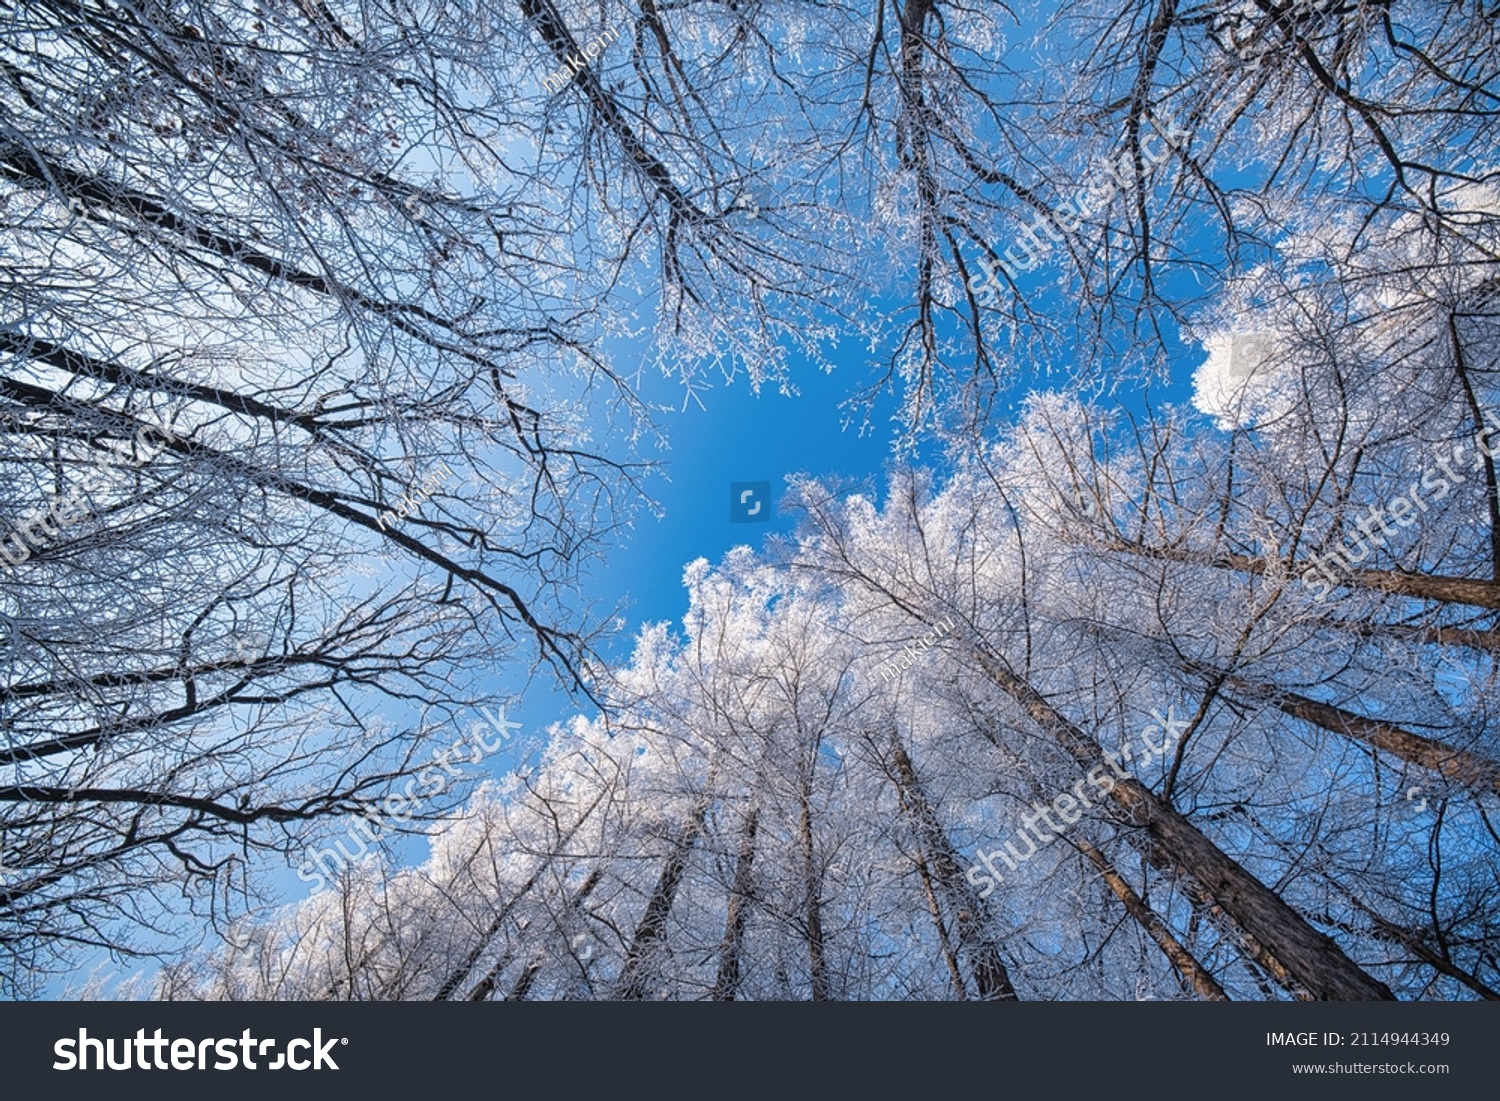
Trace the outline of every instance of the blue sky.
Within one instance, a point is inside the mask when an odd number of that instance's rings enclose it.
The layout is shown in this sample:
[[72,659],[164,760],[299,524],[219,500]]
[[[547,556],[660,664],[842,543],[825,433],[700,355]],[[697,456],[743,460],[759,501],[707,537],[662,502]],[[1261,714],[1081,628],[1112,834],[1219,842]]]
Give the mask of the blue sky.
[[[868,381],[867,367],[851,343],[848,361],[828,374],[803,361],[793,364],[792,376],[799,393],[787,396],[769,385],[754,393],[745,375],[697,392],[698,400],[685,401],[681,382],[658,375],[642,378],[642,395],[650,404],[670,408],[655,421],[669,442],[669,449],[640,455],[659,464],[659,472],[647,478],[646,489],[663,511],[660,518],[644,507],[603,560],[588,567],[579,589],[580,604],[593,604],[596,615],[620,605],[625,626],[602,644],[602,653],[612,661],[627,662],[641,626],[665,620],[678,630],[689,603],[682,583],[683,567],[700,556],[717,563],[732,547],[744,544],[759,550],[767,536],[791,534],[797,518],[777,507],[786,490],[786,477],[797,473],[862,481],[867,491],[881,496],[890,458],[895,400],[883,398],[862,437],[858,419],[846,430],[844,400]],[[524,668],[519,663],[495,669],[496,694],[521,696],[510,715],[525,723],[525,735],[540,735],[547,725],[586,710],[541,675],[523,685]],[[731,482],[770,482],[772,517],[765,523],[730,522]],[[515,764],[514,753],[493,757],[496,773]]]
[[[663,476],[650,479],[649,490],[666,512],[660,521],[648,513],[639,515],[628,543],[611,554],[605,570],[595,570],[584,594],[611,603],[622,598],[629,601],[630,636],[643,622],[680,619],[688,604],[681,582],[683,566],[699,556],[715,561],[737,544],[759,547],[766,534],[789,534],[795,527],[794,518],[776,506],[785,492],[787,475],[799,473],[862,478],[877,489],[888,461],[890,438],[888,422],[860,437],[857,425],[843,430],[842,400],[864,380],[862,365],[856,363],[826,375],[805,364],[795,376],[801,395],[787,396],[767,387],[755,395],[744,378],[718,385],[682,410],[679,383],[661,378],[648,383],[658,400],[678,395],[678,411],[661,416],[660,423],[670,442],[670,450],[660,455]],[[772,517],[765,523],[730,522],[731,482],[770,482]],[[622,657],[629,656],[629,638],[617,640],[612,650]]]
[[[577,603],[598,615],[620,606],[624,625],[601,645],[601,655],[615,662],[628,661],[638,631],[646,623],[665,621],[677,630],[688,605],[681,579],[685,565],[701,556],[715,563],[741,543],[760,550],[766,537],[793,533],[797,518],[776,507],[785,491],[787,476],[800,473],[857,485],[881,503],[895,434],[896,399],[887,393],[874,407],[863,435],[843,403],[873,380],[865,346],[850,340],[835,350],[837,369],[826,374],[804,359],[793,360],[789,374],[798,392],[790,396],[769,385],[755,392],[744,374],[728,382],[718,377],[712,389],[695,389],[697,400],[687,399],[681,380],[643,371],[640,397],[659,412],[654,420],[670,446],[659,452],[644,444],[633,458],[658,463],[659,473],[647,477],[645,489],[661,508],[661,517],[642,506],[602,561],[588,565],[580,582]],[[502,775],[519,764],[524,749],[533,749],[551,724],[594,709],[584,697],[571,698],[545,671],[527,681],[530,651],[521,656],[497,654],[493,669],[481,682],[491,701],[510,700],[505,717],[522,723],[518,740],[472,769],[473,779]],[[1204,356],[1196,348],[1181,348],[1173,358],[1171,383],[1143,389],[1127,383],[1114,400],[1139,414],[1148,396],[1153,404],[1188,398],[1192,371]],[[1062,386],[1073,358],[1065,343],[1048,347],[1057,371],[1048,378],[1024,371],[1010,394],[997,404],[996,431],[1013,418],[1028,389]],[[1022,290],[1050,317],[1067,317],[1072,306],[1056,286],[1060,259],[1055,253],[1049,262],[1021,279]],[[769,481],[773,514],[767,523],[730,523],[730,483]],[[266,871],[268,884],[286,903],[305,899],[310,887],[296,877],[294,868]],[[396,846],[397,859],[408,866],[420,863],[429,854],[426,838],[414,837]],[[617,363],[640,362],[646,349],[623,341],[608,348]],[[941,470],[941,452],[930,444],[917,452],[917,464]],[[127,975],[144,967],[127,960],[123,966],[106,965],[105,971]],[[871,310],[898,311],[900,302],[870,302]],[[455,737],[481,716],[462,714]],[[609,454],[624,458],[625,446],[604,441]],[[415,720],[415,716],[384,715],[392,723]],[[56,982],[49,994],[59,996],[66,982]],[[342,833],[343,822],[330,824],[333,834]]]
[[[682,582],[683,567],[700,556],[717,563],[732,547],[745,543],[758,550],[767,536],[793,533],[797,518],[777,508],[767,523],[730,523],[730,482],[770,481],[773,507],[785,491],[787,475],[800,473],[858,483],[880,503],[891,458],[896,401],[888,395],[879,402],[862,437],[858,419],[846,430],[846,399],[871,381],[863,347],[845,344],[847,358],[826,375],[805,361],[792,364],[791,377],[800,393],[788,396],[769,385],[756,394],[745,376],[697,392],[702,402],[684,401],[681,382],[658,375],[642,378],[642,396],[650,405],[671,409],[656,418],[670,449],[637,456],[659,462],[662,471],[647,480],[647,489],[663,510],[660,519],[644,507],[604,560],[587,569],[579,590],[580,603],[602,611],[623,603],[624,627],[601,647],[604,656],[616,662],[627,661],[641,625],[665,620],[678,630],[688,602]],[[593,709],[586,699],[570,697],[544,673],[526,682],[527,662],[498,656],[487,684],[493,700],[512,699],[505,718],[522,723],[518,739],[471,770],[473,779],[505,774],[520,762],[525,741],[542,739],[548,726]],[[1194,348],[1183,348],[1174,360],[1171,384],[1149,388],[1151,403],[1188,398],[1192,371],[1204,356]],[[310,887],[288,870],[265,869],[267,885],[287,903],[306,898]],[[428,857],[428,841],[419,835],[396,845],[397,861],[413,866]],[[122,966],[105,962],[104,973],[122,976],[155,968],[145,961],[124,961]],[[1117,402],[1137,413],[1144,409],[1146,392],[1127,386]],[[915,460],[928,468],[940,465],[940,452],[928,445]],[[70,980],[49,983],[49,997],[61,997]],[[1009,397],[1019,402],[1029,388],[1024,375]],[[481,716],[462,714],[455,737]],[[1062,384],[1058,375],[1041,383],[1046,389]],[[624,362],[638,349],[618,348]],[[392,723],[416,718],[387,714]],[[106,960],[101,952],[83,970]],[[336,835],[348,822],[329,824]]]

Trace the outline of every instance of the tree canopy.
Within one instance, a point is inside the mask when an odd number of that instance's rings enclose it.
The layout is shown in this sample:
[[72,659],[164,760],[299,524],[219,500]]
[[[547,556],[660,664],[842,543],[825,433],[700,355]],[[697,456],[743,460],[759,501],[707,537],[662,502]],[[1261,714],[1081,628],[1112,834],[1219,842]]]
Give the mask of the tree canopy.
[[[611,0],[9,0],[0,39],[0,529],[0,991],[29,997],[91,950],[165,962],[149,991],[172,998],[1319,998],[1500,997],[1496,694],[1500,601],[1500,182],[1495,173],[1498,15],[1475,0],[1078,0],[1041,13],[987,0],[730,0],[693,5]],[[606,661],[587,580],[649,503],[659,378],[689,394],[715,377],[795,391],[798,372],[837,368],[855,425],[895,397],[891,464],[873,489],[809,475],[791,481],[796,539],[686,565],[687,617],[641,627],[629,661]],[[496,671],[550,676],[590,708],[554,730],[536,763],[480,785],[448,784],[309,899],[276,885],[315,847],[428,772]],[[427,861],[403,867],[389,842],[428,833]]]

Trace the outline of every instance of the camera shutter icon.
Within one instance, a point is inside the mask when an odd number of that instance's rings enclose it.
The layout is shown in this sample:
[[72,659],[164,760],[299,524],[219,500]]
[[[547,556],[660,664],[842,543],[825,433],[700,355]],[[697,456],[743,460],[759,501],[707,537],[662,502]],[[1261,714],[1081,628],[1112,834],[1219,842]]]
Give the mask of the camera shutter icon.
[[250,631],[233,634],[230,639],[233,644],[233,656],[225,663],[232,666],[248,666],[263,656],[270,642],[270,636],[264,632]]
[[1273,334],[1257,332],[1234,335],[1231,340],[1229,373],[1231,378],[1248,378],[1260,373],[1268,365],[1274,350],[1273,341]]
[[731,483],[730,504],[730,523],[752,523],[767,522],[771,518],[770,495],[770,482],[766,481]]

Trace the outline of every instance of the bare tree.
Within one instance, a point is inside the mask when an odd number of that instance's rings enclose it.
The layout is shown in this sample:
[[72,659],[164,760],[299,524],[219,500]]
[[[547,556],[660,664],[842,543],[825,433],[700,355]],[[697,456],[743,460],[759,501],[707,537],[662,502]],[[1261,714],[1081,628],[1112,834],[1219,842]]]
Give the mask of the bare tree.
[[[572,572],[601,549],[638,488],[630,462],[595,449],[568,401],[602,382],[601,415],[641,428],[639,402],[588,344],[598,297],[569,315],[538,293],[564,266],[544,253],[557,228],[526,212],[538,182],[523,169],[490,177],[482,195],[423,183],[408,166],[459,142],[476,161],[487,147],[463,89],[488,48],[458,25],[420,31],[404,3],[375,7],[361,26],[340,6],[50,1],[12,8],[0,58],[0,184],[5,234],[1,464],[15,491],[0,521],[19,528],[0,583],[6,625],[0,777],[0,933],[6,989],[41,979],[74,944],[142,952],[175,926],[154,885],[180,882],[185,906],[227,922],[248,899],[250,854],[279,852],[296,863],[321,820],[369,810],[425,766],[418,752],[455,732],[440,718],[415,719],[388,737],[364,737],[383,708],[456,718],[473,699],[463,682],[489,654],[515,651],[579,689],[591,633],[571,609]],[[167,444],[146,461],[148,422],[167,426]],[[122,457],[113,473],[89,474],[108,446]]]

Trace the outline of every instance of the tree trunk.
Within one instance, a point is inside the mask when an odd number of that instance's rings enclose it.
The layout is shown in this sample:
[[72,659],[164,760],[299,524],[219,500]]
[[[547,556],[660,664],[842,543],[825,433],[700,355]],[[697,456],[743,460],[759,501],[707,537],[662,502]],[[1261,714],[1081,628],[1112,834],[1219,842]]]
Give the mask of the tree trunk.
[[[471,990],[466,1000],[472,1002],[486,1000],[493,991],[498,977],[513,956],[508,951],[487,973],[483,979]],[[508,1001],[523,1001],[535,977],[543,967],[544,959],[540,954],[533,958],[517,979],[506,999]],[[569,903],[570,914],[577,914],[583,903],[603,878],[603,872],[595,868],[580,886]]]
[[1500,630],[1465,628],[1445,626],[1421,626],[1364,621],[1341,621],[1328,616],[1320,620],[1328,628],[1352,632],[1362,637],[1382,637],[1397,638],[1422,644],[1452,647],[1466,647],[1472,649],[1500,653]]
[[[1354,569],[1340,573],[1340,584],[1445,604],[1460,604],[1500,611],[1500,582],[1428,574],[1370,569]],[[1267,562],[1259,557],[1229,553],[1217,554],[1180,548],[1155,546],[1113,539],[1105,548],[1153,559],[1194,564],[1260,575],[1266,573]],[[1313,567],[1310,563],[1289,561],[1283,564],[1288,576],[1294,579]]]
[[721,944],[719,968],[711,996],[713,1000],[734,1001],[740,978],[740,960],[745,926],[747,922],[753,887],[752,873],[760,808],[752,807],[747,815],[736,860],[733,882],[727,912],[724,937]]
[[1137,894],[1102,853],[1085,839],[1079,838],[1071,841],[1094,865],[1126,910],[1156,942],[1166,957],[1187,983],[1201,998],[1211,1001],[1229,1001],[1228,996],[1219,984],[1184,946],[1174,938],[1166,925]]
[[[444,980],[433,1000],[438,1001],[448,1001],[472,969],[518,903],[529,893],[550,865],[548,859],[544,858],[522,886],[504,907],[497,913],[476,944],[460,963]],[[559,837],[559,846],[570,840],[610,790],[604,786],[590,804],[579,816],[577,821]]]
[[505,1000],[513,1002],[524,1001],[537,976],[543,968],[541,960],[532,960],[523,970],[517,978]]
[[1274,982],[1299,1000],[1308,1001],[1316,999],[1263,944],[1234,921],[1218,903],[1212,894],[1191,878],[1182,876],[1178,867],[1155,846],[1148,843],[1139,846],[1145,859],[1157,870],[1174,881],[1193,906],[1195,915],[1202,915],[1226,941],[1237,944],[1251,973],[1267,1000],[1275,1000],[1275,994],[1269,982]]
[[824,937],[821,921],[821,877],[816,869],[810,796],[810,775],[801,792],[800,803],[801,807],[800,836],[803,860],[806,916],[806,932],[808,939],[810,978],[812,1001],[830,1000],[824,948]]
[[[1320,1000],[1395,1000],[1390,989],[1361,970],[1330,938],[1314,929],[1274,892],[1254,878],[1168,804],[1135,779],[1118,779],[1110,795],[1131,823],[1145,830],[1177,869],[1197,882],[1234,921],[1283,963],[1292,976]],[[1086,770],[1106,763],[1097,743],[1056,711],[1036,689],[980,648],[973,653],[987,674],[1009,695]]]
[[915,865],[922,883],[924,896],[938,939],[939,948],[949,972],[956,1000],[967,1001],[968,997],[956,954],[953,949],[950,938],[933,885],[933,878],[926,856],[919,851],[915,858]]
[[448,1001],[458,989],[463,980],[472,970],[480,957],[498,933],[507,917],[511,914],[518,903],[537,883],[548,865],[544,860],[505,906],[500,909],[472,948],[465,956],[458,966],[449,973],[432,1000],[437,1001]]
[[479,983],[470,991],[465,1000],[472,1002],[486,1001],[494,989],[498,977],[509,964],[515,956],[510,950],[505,950],[494,965],[489,969]]
[[710,804],[709,798],[705,795],[698,800],[681,835],[674,844],[637,928],[616,986],[614,997],[618,1000],[640,1000],[644,998],[649,974],[649,957],[666,932],[666,923],[689,859],[703,828]]
[[1500,793],[1500,764],[1480,755],[1448,746],[1441,742],[1409,732],[1393,724],[1366,718],[1332,705],[1283,689],[1233,676],[1224,679],[1227,686],[1254,700],[1271,703],[1285,713],[1337,734],[1352,738],[1389,753],[1403,761],[1434,771],[1477,792]]
[[901,802],[915,822],[923,850],[932,863],[937,883],[953,912],[960,947],[970,959],[977,991],[981,1000],[1018,1000],[996,943],[986,932],[993,927],[986,900],[980,898],[966,880],[956,852],[925,794],[914,767],[897,733],[893,728],[891,735],[892,755]]

